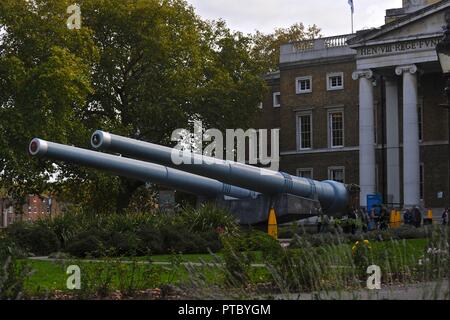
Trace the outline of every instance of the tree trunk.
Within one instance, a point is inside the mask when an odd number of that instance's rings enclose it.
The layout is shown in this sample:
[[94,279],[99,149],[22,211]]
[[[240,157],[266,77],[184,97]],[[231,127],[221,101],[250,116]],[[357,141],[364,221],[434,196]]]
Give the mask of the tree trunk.
[[118,213],[122,213],[128,208],[133,195],[136,190],[144,184],[143,182],[135,180],[124,178],[120,178],[121,183],[120,186],[120,190],[118,195],[116,208],[117,212]]

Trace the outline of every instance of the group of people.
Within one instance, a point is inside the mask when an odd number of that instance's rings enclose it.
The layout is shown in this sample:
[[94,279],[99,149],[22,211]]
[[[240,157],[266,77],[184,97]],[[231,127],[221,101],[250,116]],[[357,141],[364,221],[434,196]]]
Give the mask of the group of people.
[[367,231],[371,231],[379,229],[380,230],[384,230],[388,229],[389,225],[390,219],[389,213],[385,207],[380,208],[380,212],[379,214],[375,208],[373,208],[370,213],[371,214],[367,214],[364,210],[362,215],[363,221],[367,226]]
[[[370,215],[365,209],[354,210],[348,217],[349,219],[360,220],[363,222],[364,228],[363,226],[364,231],[385,230],[389,228],[390,222],[390,212],[387,207],[381,206],[378,211],[375,207],[370,211]],[[415,206],[414,208],[403,210],[403,223],[406,225],[410,225],[419,228],[425,223],[426,225],[427,219],[424,219],[423,213],[419,207]],[[330,223],[330,220],[328,216],[320,214],[318,219],[317,230],[320,233],[325,231]],[[449,208],[446,208],[442,214],[442,225],[449,225]],[[431,218],[429,223],[432,223]]]
[[408,225],[412,225],[416,227],[417,228],[421,227],[423,219],[423,217],[422,213],[418,207],[417,206],[411,209],[405,209],[403,213],[403,219],[405,224]]

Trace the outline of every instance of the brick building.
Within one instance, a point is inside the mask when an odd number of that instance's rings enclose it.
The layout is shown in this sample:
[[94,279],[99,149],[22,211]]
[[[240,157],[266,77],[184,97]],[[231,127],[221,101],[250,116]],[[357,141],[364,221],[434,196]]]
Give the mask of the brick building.
[[366,206],[367,194],[382,193],[386,202],[399,207],[419,205],[438,208],[444,207],[448,203],[447,166],[448,134],[447,111],[438,105],[445,103],[443,75],[434,49],[442,37],[446,11],[450,10],[450,1],[417,0],[404,0],[402,8],[386,10],[386,24],[379,28],[361,31],[353,34],[285,44],[281,48],[279,71],[266,76],[271,90],[263,102],[258,127],[270,129],[280,128],[280,144],[281,170],[294,174],[319,180],[331,179],[347,183],[354,183],[361,186],[361,205]]
[[17,205],[12,201],[10,199],[0,198],[0,228],[4,228],[17,221],[35,221],[41,218],[49,216],[56,216],[63,210],[63,206],[51,197],[41,197],[34,195],[27,196],[26,203],[21,206],[21,210],[17,211]]

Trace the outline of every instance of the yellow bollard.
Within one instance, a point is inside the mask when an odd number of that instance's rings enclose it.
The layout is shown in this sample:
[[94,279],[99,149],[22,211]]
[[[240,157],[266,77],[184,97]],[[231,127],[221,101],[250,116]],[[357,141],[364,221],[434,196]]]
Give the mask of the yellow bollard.
[[391,213],[390,220],[390,224],[391,228],[398,228],[401,226],[402,222],[401,212],[400,211],[392,210]]
[[390,226],[391,228],[395,228],[396,224],[396,214],[395,210],[392,210],[390,216]]
[[276,216],[275,209],[273,208],[270,209],[268,224],[268,234],[274,238],[276,240],[278,240],[278,229]]
[[428,225],[432,225],[433,223],[433,212],[430,208],[427,212],[427,219],[425,220],[425,224]]

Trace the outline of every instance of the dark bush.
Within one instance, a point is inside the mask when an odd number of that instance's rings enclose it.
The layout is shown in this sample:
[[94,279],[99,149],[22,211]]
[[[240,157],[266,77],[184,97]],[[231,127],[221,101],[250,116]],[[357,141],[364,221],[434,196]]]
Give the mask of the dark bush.
[[398,239],[422,239],[430,236],[425,228],[415,228],[414,226],[408,225],[404,225],[397,229],[393,229],[393,232]]
[[207,253],[211,251],[216,252],[222,248],[218,234],[225,232],[234,232],[237,228],[235,218],[225,211],[208,205],[197,209],[188,208],[180,213],[170,215],[157,212],[150,213],[103,214],[88,212],[80,212],[66,213],[56,217],[43,219],[33,224],[27,223],[21,223],[11,226],[8,231],[8,236],[21,247],[36,255],[47,255],[61,250],[76,257],[125,256],[148,255],[177,253]]
[[60,243],[58,238],[53,231],[43,226],[26,223],[15,223],[7,229],[7,234],[12,241],[18,246],[24,250],[36,255],[47,255],[60,250]]
[[160,254],[164,253],[163,241],[160,233],[157,229],[150,226],[143,226],[137,231],[136,235],[139,240],[138,244],[137,249],[139,255],[149,255]]
[[114,256],[136,256],[138,249],[138,238],[133,234],[129,232],[122,232],[124,233],[117,232],[113,232],[108,235],[106,239],[103,239],[103,247]]
[[218,234],[214,231],[206,232],[197,232],[197,233],[189,231],[189,229],[182,225],[169,225],[161,227],[160,231],[163,247],[167,253],[171,252],[182,253],[207,253],[210,251],[216,251],[220,249],[221,245]]
[[86,233],[81,233],[69,243],[66,247],[66,252],[76,257],[100,257],[105,255],[105,251],[101,241],[98,236],[94,234]]

